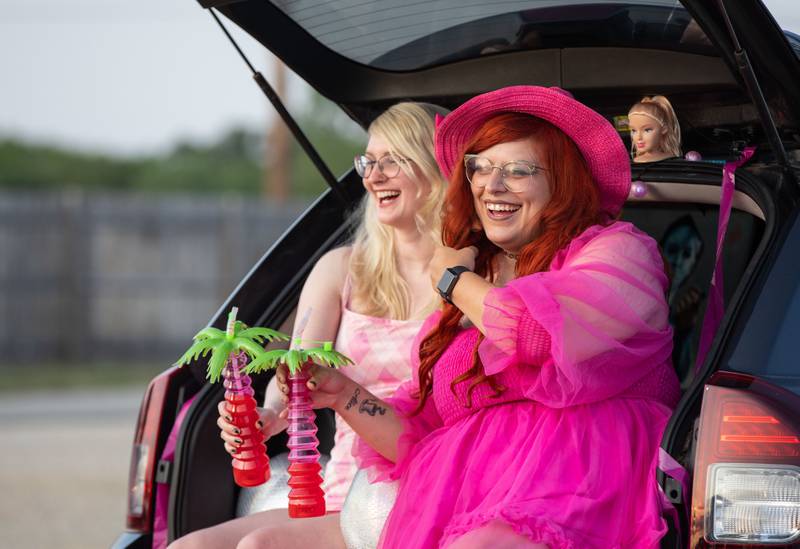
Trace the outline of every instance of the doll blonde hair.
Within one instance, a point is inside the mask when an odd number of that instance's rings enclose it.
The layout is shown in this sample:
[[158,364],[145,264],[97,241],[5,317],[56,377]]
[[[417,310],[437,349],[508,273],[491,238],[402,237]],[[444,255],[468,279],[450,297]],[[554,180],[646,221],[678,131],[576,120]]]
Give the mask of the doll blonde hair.
[[[370,135],[378,134],[388,143],[390,154],[412,161],[400,164],[401,168],[411,180],[417,182],[420,193],[419,181],[426,180],[430,183],[431,191],[415,216],[418,230],[423,234],[427,234],[434,242],[441,243],[441,221],[440,214],[446,186],[434,156],[434,118],[436,114],[444,116],[448,111],[433,104],[405,102],[391,107],[374,120],[367,130]],[[395,255],[395,235],[393,229],[378,221],[376,204],[367,193],[362,200],[357,217],[361,220],[355,232],[350,267],[353,295],[360,303],[364,314],[403,320],[409,319],[414,312],[410,310],[410,291],[404,279],[400,276]],[[433,309],[437,300],[432,300],[425,313]]]
[[[660,146],[662,152],[668,153],[672,156],[681,156],[681,135],[680,126],[672,106],[667,98],[660,95],[654,96],[645,96],[640,101],[633,105],[629,111],[628,116],[635,114],[646,116],[656,121],[661,127],[666,129],[663,136]],[[635,143],[631,142],[631,157],[635,158],[637,153]]]

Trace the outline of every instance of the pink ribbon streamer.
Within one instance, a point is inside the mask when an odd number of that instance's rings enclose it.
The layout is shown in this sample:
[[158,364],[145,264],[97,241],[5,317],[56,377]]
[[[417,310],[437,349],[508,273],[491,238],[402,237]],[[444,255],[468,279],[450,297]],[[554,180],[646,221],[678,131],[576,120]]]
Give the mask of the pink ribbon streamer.
[[738,160],[726,162],[723,169],[723,173],[716,247],[715,265],[709,290],[709,298],[703,322],[695,368],[695,373],[699,370],[705,360],[724,313],[723,280],[723,262],[722,249],[730,215],[735,187],[735,171],[753,156],[756,147],[746,147]]
[[[703,321],[695,368],[696,373],[704,363],[724,313],[723,254],[723,245],[729,222],[735,188],[735,171],[753,156],[756,147],[746,147],[738,160],[726,162],[723,168],[723,172],[714,268],[710,286],[708,303]],[[679,482],[682,492],[683,504],[686,515],[687,524],[689,524],[689,486],[690,478],[688,472],[668,453],[663,448],[659,448],[659,469],[672,478]],[[679,538],[685,542],[677,511],[662,489],[661,494],[663,510],[670,515],[678,531]]]

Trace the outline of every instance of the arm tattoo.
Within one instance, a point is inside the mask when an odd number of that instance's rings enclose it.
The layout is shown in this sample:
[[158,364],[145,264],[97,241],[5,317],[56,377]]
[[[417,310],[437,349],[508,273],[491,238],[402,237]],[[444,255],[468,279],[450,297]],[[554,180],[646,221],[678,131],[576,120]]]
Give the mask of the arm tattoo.
[[350,409],[358,403],[358,397],[360,393],[360,389],[356,388],[353,394],[347,403],[345,407],[346,411]]
[[361,404],[359,408],[359,413],[366,413],[373,417],[377,415],[375,414],[385,415],[386,411],[385,407],[379,405],[377,399],[367,398]]

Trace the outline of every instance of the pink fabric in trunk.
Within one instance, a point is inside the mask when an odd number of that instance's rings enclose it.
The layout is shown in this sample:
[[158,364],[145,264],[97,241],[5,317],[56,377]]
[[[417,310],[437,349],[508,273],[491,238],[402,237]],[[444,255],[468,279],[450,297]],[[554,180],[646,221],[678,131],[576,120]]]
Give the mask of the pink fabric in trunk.
[[[162,549],[167,546],[168,526],[168,510],[169,502],[170,484],[156,483],[156,489],[152,545],[153,549]],[[188,410],[196,395],[185,402],[179,411],[169,435],[160,459],[172,463],[174,458],[175,448],[179,431]]]

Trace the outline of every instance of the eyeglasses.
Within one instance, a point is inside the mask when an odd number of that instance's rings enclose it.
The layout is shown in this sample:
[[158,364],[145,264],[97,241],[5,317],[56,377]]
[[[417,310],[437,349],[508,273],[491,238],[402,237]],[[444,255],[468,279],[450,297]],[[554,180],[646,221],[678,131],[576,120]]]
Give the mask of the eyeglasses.
[[494,169],[500,170],[501,180],[508,191],[515,193],[522,192],[531,183],[532,177],[540,171],[548,171],[543,168],[527,161],[510,161],[499,166],[493,165],[489,159],[473,154],[465,154],[464,159],[466,177],[471,184],[480,188],[484,187],[492,180]]
[[388,153],[376,161],[365,154],[355,156],[354,161],[354,166],[357,173],[363,178],[369,178],[375,165],[378,165],[378,171],[388,179],[397,176],[400,170],[400,164],[408,161],[404,158],[396,157]]

